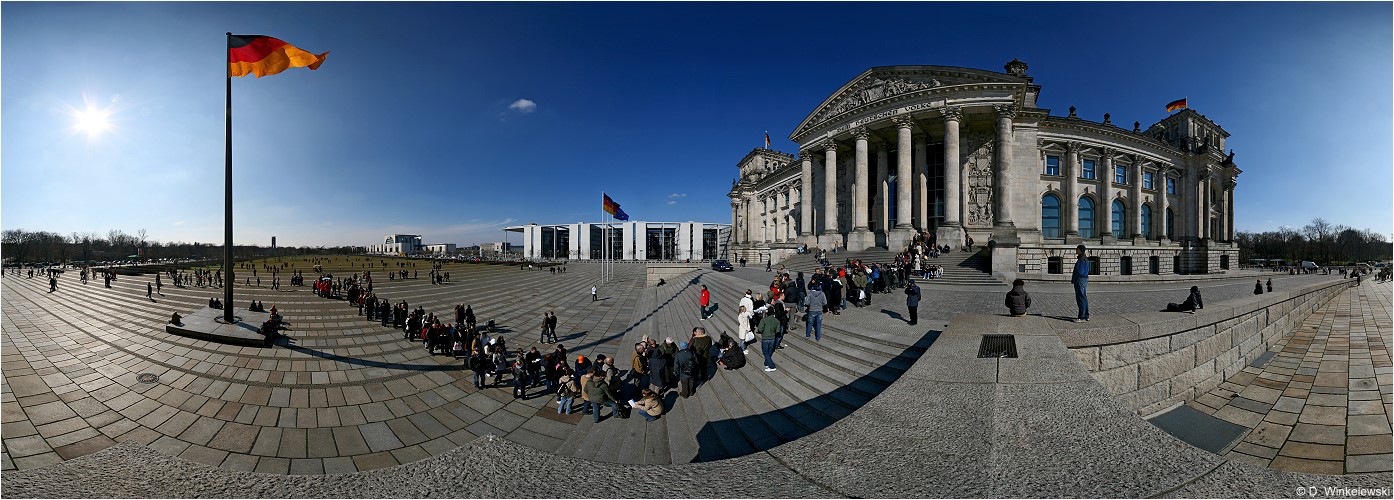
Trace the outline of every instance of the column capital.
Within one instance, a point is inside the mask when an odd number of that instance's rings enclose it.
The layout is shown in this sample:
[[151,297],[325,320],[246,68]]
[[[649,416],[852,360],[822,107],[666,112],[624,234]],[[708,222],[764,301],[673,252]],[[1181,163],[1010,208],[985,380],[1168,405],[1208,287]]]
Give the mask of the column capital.
[[864,141],[869,139],[870,133],[868,129],[864,126],[860,126],[853,130],[853,132],[855,139]]
[[816,146],[811,145],[806,147],[798,149],[798,154],[800,162],[809,162],[813,160],[814,150]]
[[962,108],[958,106],[945,106],[941,111],[945,120],[952,121],[960,121],[963,115]]
[[1116,149],[1109,147],[1101,147],[1102,153],[1102,159],[1108,160],[1112,160],[1116,153]]
[[1081,142],[1075,141],[1070,141],[1066,143],[1066,148],[1068,153],[1079,153],[1082,148]]
[[994,110],[998,118],[1014,119],[1017,114],[1017,111],[1014,105],[1000,105],[994,105]]
[[914,124],[914,120],[907,115],[901,115],[903,116],[898,116],[892,119],[898,129],[908,129],[912,128]]
[[833,138],[828,138],[821,143],[818,147],[822,148],[826,152],[835,152],[838,148],[837,143]]

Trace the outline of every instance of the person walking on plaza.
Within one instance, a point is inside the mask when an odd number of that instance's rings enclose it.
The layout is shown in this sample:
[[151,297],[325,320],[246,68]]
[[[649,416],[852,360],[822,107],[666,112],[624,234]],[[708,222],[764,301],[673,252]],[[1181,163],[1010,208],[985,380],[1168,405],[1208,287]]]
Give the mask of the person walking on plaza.
[[149,282],[147,282],[147,298],[153,301],[153,285]]
[[1013,289],[1007,293],[1005,304],[1008,309],[1011,316],[1017,317],[1024,316],[1031,305],[1031,299],[1028,293],[1024,289],[1025,280],[1019,279],[1013,281]]
[[591,292],[592,300],[593,302],[598,300],[598,294],[597,296],[598,291],[597,287],[593,285],[591,288]]
[[917,315],[918,306],[921,296],[920,288],[916,285],[913,279],[910,279],[905,289],[909,318],[908,325],[917,325],[918,313]]
[[816,281],[808,285],[808,293],[804,302],[806,317],[806,325],[805,338],[809,338],[811,334],[817,341],[821,341],[821,329],[823,308],[828,305],[827,298],[821,290],[822,287]]
[[553,312],[549,311],[546,326],[548,335],[551,343],[558,343],[558,338],[556,333],[556,329],[558,322],[556,314]]
[[48,293],[52,293],[56,291],[57,287],[57,282],[56,277],[50,276],[49,280],[50,288],[50,292]]
[[1089,321],[1089,312],[1087,294],[1087,289],[1088,277],[1090,273],[1090,263],[1086,256],[1086,246],[1081,244],[1076,247],[1077,259],[1072,273],[1071,282],[1073,286],[1078,309],[1078,316],[1074,322]]
[[776,366],[772,360],[772,356],[774,352],[776,339],[780,330],[780,324],[778,319],[772,314],[766,314],[760,322],[758,328],[760,335],[762,353],[764,357],[764,371],[768,372],[772,372],[776,371]]
[[708,309],[710,305],[710,293],[706,285],[702,285],[699,295],[700,316],[700,320],[704,321],[707,319]]
[[161,289],[162,291],[162,282],[160,274],[156,274],[155,286],[155,290],[157,294],[163,295]]

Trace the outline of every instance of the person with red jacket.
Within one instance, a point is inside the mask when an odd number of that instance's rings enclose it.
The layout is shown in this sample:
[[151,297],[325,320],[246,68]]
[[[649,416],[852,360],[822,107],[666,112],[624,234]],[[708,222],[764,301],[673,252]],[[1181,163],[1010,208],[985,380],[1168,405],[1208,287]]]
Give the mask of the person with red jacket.
[[708,309],[710,305],[710,293],[706,286],[702,285],[699,298],[700,312],[700,316],[703,321],[708,318]]

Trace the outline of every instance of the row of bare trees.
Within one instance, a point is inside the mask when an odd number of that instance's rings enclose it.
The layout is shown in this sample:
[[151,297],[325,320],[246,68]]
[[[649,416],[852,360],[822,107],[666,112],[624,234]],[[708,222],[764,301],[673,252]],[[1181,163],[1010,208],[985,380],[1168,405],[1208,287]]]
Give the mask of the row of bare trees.
[[[133,235],[117,229],[109,230],[105,236],[95,232],[76,232],[66,235],[45,231],[30,231],[23,229],[8,229],[0,233],[0,253],[6,264],[45,262],[77,262],[122,260],[132,255],[139,255],[146,259],[178,258],[183,259],[220,259],[223,255],[223,246],[219,244],[180,242],[165,243],[149,239],[146,229],[137,230]],[[260,257],[278,255],[332,254],[358,253],[362,247],[305,247],[275,248],[246,245],[235,245],[234,254],[237,258]]]
[[1235,239],[1240,248],[1240,259],[1246,263],[1253,259],[1283,259],[1291,263],[1308,260],[1323,264],[1341,265],[1352,262],[1389,261],[1394,254],[1394,248],[1384,234],[1369,229],[1359,230],[1343,225],[1333,223],[1323,218],[1317,217],[1299,230],[1284,226],[1277,230],[1258,233],[1237,231]]

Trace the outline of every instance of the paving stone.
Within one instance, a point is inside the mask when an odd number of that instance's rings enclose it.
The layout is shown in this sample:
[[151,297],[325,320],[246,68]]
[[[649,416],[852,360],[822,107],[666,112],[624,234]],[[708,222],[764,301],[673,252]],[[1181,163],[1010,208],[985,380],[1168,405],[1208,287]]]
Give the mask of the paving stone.
[[1287,442],[1279,451],[1280,455],[1291,457],[1318,460],[1328,460],[1337,461],[1342,460],[1345,455],[1343,446],[1337,445],[1329,445],[1295,442]]
[[1368,435],[1391,434],[1391,428],[1390,423],[1387,416],[1382,415],[1358,415],[1348,417],[1348,434],[1352,436]]
[[1355,455],[1346,457],[1346,473],[1390,472],[1394,467],[1394,455],[1386,453],[1378,455]]
[[1286,441],[1292,430],[1289,426],[1280,425],[1265,421],[1257,425],[1243,441],[1270,448],[1281,448]]
[[1391,453],[1391,438],[1394,436],[1386,435],[1367,435],[1363,436],[1350,436],[1347,441],[1346,445],[1348,454],[1353,455],[1380,454],[1387,454]]
[[1273,460],[1269,466],[1275,469],[1294,472],[1300,472],[1312,474],[1322,474],[1335,475],[1344,473],[1344,463],[1341,461],[1326,461],[1297,458],[1280,455]]
[[1336,407],[1314,406],[1308,404],[1303,410],[1299,417],[1298,422],[1310,424],[1336,426],[1345,425],[1346,421],[1346,413],[1344,408]]

